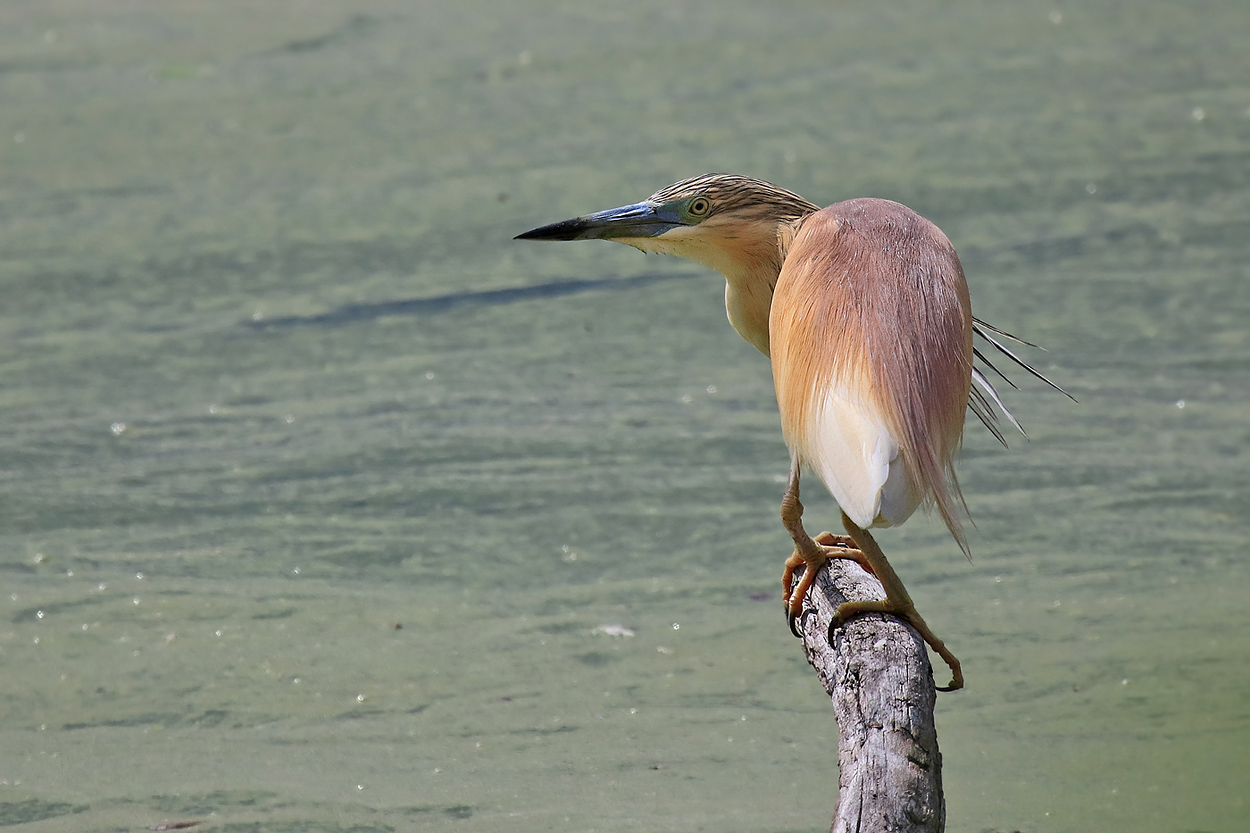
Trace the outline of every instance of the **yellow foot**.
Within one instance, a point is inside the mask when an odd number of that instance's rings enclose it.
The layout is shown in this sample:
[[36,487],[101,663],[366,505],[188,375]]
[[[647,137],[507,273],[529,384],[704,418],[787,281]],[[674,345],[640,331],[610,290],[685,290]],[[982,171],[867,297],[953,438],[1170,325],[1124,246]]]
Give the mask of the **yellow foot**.
[[886,613],[902,619],[912,625],[930,647],[946,662],[952,673],[952,678],[947,686],[937,686],[938,691],[953,691],[961,689],[964,683],[960,662],[933,632],[911,604],[896,604],[888,600],[852,601],[841,604],[831,621],[828,632],[828,643],[833,646],[835,629],[853,617],[865,613]]
[[[867,569],[867,563],[862,552],[854,548],[854,541],[848,536],[823,532],[811,540],[818,546],[805,553],[796,546],[795,552],[786,560],[782,578],[784,603],[790,629],[796,637],[802,638],[798,623],[806,597],[820,570],[830,558],[847,558],[856,561]],[[793,580],[794,575],[799,568],[803,568],[803,574],[796,587]]]

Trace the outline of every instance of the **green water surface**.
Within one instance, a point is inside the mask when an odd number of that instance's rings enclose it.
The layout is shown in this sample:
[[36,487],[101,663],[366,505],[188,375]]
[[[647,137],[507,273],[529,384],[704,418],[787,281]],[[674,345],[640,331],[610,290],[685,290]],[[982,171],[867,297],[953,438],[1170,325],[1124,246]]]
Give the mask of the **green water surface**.
[[[1050,348],[1029,356],[1081,400],[1078,405],[1024,380],[1007,398],[1032,436],[1004,451],[973,422],[959,469],[975,528],[971,565],[933,518],[878,536],[930,622],[962,659],[969,687],[937,703],[950,831],[1243,831],[1250,808],[1250,7],[1243,2],[657,2],[607,3],[197,2],[9,2],[0,9],[0,824],[31,831],[117,831],[190,820],[211,831],[814,831],[827,829],[837,790],[833,710],[781,617],[779,577],[789,546],[776,512],[787,469],[767,362],[726,324],[719,275],[606,243],[524,244],[510,237],[535,225],[638,200],[676,179],[717,169],[764,177],[822,204],[867,194],[904,201],[942,226],[962,254],[978,316]],[[836,508],[809,489],[809,525],[832,526]]]

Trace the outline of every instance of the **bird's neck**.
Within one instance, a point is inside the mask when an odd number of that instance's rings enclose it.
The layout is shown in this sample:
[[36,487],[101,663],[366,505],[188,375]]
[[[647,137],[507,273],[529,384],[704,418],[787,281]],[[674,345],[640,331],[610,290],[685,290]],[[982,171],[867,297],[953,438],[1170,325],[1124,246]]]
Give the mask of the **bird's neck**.
[[769,317],[774,289],[786,254],[800,222],[778,224],[774,233],[751,241],[741,241],[739,245],[727,251],[723,263],[709,264],[721,272],[726,279],[726,309],[731,324],[742,337],[766,355],[770,355],[769,342]]
[[769,352],[769,332],[768,325],[773,291],[780,268],[762,264],[748,266],[735,264],[733,268],[720,270],[726,279],[725,301],[728,318],[735,330],[747,341],[767,356]]
[[669,254],[693,260],[721,273],[726,278],[726,309],[731,324],[744,339],[765,354],[769,356],[769,315],[774,290],[786,253],[804,217],[791,220],[754,224],[706,222],[696,229],[676,229],[658,237],[619,240],[644,251]]

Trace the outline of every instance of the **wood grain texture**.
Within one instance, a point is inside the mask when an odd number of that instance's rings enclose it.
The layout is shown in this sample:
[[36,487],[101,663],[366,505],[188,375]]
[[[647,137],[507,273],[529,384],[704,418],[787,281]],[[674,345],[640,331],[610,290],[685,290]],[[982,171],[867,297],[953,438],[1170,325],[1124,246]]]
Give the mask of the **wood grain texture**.
[[805,653],[831,698],[839,728],[839,799],[831,830],[835,833],[940,833],[946,828],[941,776],[941,760],[934,721],[936,691],[931,667],[923,640],[913,629],[895,617],[878,614],[858,616],[834,631],[834,646],[828,645],[828,626],[837,608],[844,601],[882,598],[884,594],[877,580],[851,561],[833,560],[820,572],[808,596],[800,623]]

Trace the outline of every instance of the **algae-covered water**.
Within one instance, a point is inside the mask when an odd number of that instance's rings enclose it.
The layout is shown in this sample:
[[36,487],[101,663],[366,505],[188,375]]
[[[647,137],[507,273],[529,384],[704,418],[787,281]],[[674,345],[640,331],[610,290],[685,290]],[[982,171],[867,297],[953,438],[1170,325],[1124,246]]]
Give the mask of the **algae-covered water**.
[[[605,243],[543,245],[510,240],[539,224],[638,200],[676,179],[717,169],[764,177],[822,204],[869,194],[903,201],[940,224],[961,251],[978,316],[1050,348],[1028,355],[1081,401],[1077,405],[1023,378],[1008,400],[1032,436],[1004,451],[972,423],[959,471],[975,523],[970,564],[935,520],[922,518],[878,536],[928,620],[962,659],[969,687],[937,703],[950,831],[1241,831],[1250,807],[1250,9],[1243,3],[601,3],[55,2],[0,7],[0,825],[28,831],[114,831],[193,821],[212,831],[813,831],[827,829],[837,786],[833,710],[781,617],[778,577],[789,548],[776,514],[787,466],[766,362],[726,324],[719,275]],[[833,525],[835,508],[809,492],[811,526]]]

